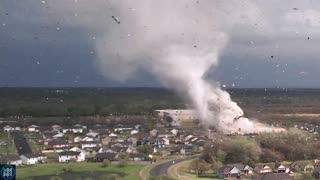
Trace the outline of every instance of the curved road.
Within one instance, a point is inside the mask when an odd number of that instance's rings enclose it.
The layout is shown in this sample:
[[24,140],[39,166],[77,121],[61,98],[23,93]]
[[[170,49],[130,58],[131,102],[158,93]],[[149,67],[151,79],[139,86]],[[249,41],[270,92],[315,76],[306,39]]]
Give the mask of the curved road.
[[[193,156],[194,157],[188,157],[179,159],[175,159],[168,162],[162,163],[156,166],[150,170],[150,176],[168,176],[168,169],[173,165],[177,163],[178,163],[188,160],[195,158],[198,158]],[[174,160],[174,164],[173,162]]]

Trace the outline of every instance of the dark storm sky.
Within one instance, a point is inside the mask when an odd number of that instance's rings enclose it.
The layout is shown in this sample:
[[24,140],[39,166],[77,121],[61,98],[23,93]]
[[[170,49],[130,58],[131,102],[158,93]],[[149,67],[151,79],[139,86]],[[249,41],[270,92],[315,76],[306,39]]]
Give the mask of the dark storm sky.
[[[0,87],[15,86],[69,86],[161,86],[155,77],[144,71],[140,71],[125,82],[115,82],[102,75],[96,66],[95,39],[102,33],[96,29],[83,28],[81,21],[94,21],[96,17],[105,15],[110,19],[108,6],[101,14],[93,13],[89,8],[95,7],[94,2],[82,1],[73,0],[65,1],[67,6],[56,5],[51,1],[29,0],[31,1],[1,0],[0,7]],[[262,9],[274,30],[265,36],[257,35],[244,31],[230,33],[230,41],[220,56],[220,64],[218,68],[209,72],[209,80],[212,76],[226,86],[245,87],[320,87],[319,79],[320,75],[319,69],[320,65],[319,56],[320,52],[317,48],[319,43],[320,13],[315,7],[320,7],[316,2],[299,1],[288,7],[288,2],[279,3],[275,10],[274,5],[276,1],[263,2],[259,0],[258,4]],[[68,11],[73,2],[76,9]],[[107,29],[115,24],[105,24]],[[291,9],[298,6],[298,13]],[[65,11],[65,14],[61,16],[55,15]],[[74,21],[67,16],[78,19]]]

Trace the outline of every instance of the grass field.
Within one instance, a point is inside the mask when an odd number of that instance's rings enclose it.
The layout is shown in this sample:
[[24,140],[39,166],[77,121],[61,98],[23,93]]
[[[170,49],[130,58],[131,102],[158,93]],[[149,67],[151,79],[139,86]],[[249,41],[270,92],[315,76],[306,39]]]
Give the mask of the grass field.
[[16,152],[16,150],[11,138],[7,136],[9,135],[5,132],[0,132],[0,140],[4,141],[4,143],[5,141],[7,145],[5,146],[0,146],[0,153],[9,154],[15,154]]
[[192,161],[193,160],[188,160],[180,163],[178,163],[172,166],[168,169],[168,173],[170,178],[179,179],[191,180],[195,179],[206,180],[217,180],[220,178],[216,178],[212,172],[206,174],[206,176],[201,177],[197,177],[197,175],[196,174],[192,174],[188,172],[187,171],[187,170],[189,166]]
[[22,167],[17,168],[17,178],[20,179],[32,179],[32,177],[37,177],[41,176],[45,177],[50,176],[59,176],[60,174],[64,174],[63,169],[66,168],[70,168],[72,169],[72,173],[77,172],[82,173],[86,172],[87,173],[99,172],[101,175],[104,171],[106,175],[107,174],[111,174],[109,173],[112,172],[112,174],[121,174],[125,173],[126,174],[124,178],[122,179],[127,180],[137,180],[139,179],[138,172],[145,166],[143,165],[129,165],[125,167],[122,168],[111,165],[107,167],[101,167],[101,163],[88,163],[84,162],[82,163],[57,163],[43,164],[39,164],[34,166],[30,166]]

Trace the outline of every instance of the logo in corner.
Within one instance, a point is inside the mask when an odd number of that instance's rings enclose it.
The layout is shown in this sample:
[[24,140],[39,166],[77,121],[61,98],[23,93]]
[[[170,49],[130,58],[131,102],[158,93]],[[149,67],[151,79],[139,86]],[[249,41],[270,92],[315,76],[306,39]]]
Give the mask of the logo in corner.
[[1,168],[0,173],[1,173],[0,176],[0,180],[16,180],[16,169],[15,165],[0,165],[0,170]]

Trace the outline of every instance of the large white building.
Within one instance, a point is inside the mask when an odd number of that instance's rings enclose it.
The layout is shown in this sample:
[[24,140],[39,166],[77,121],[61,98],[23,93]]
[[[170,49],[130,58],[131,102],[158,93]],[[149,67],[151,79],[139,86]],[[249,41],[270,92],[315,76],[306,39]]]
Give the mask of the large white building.
[[198,119],[198,116],[196,111],[191,109],[167,109],[165,110],[155,110],[155,113],[159,119],[167,124],[167,125],[172,126],[180,126],[181,121],[194,120]]

